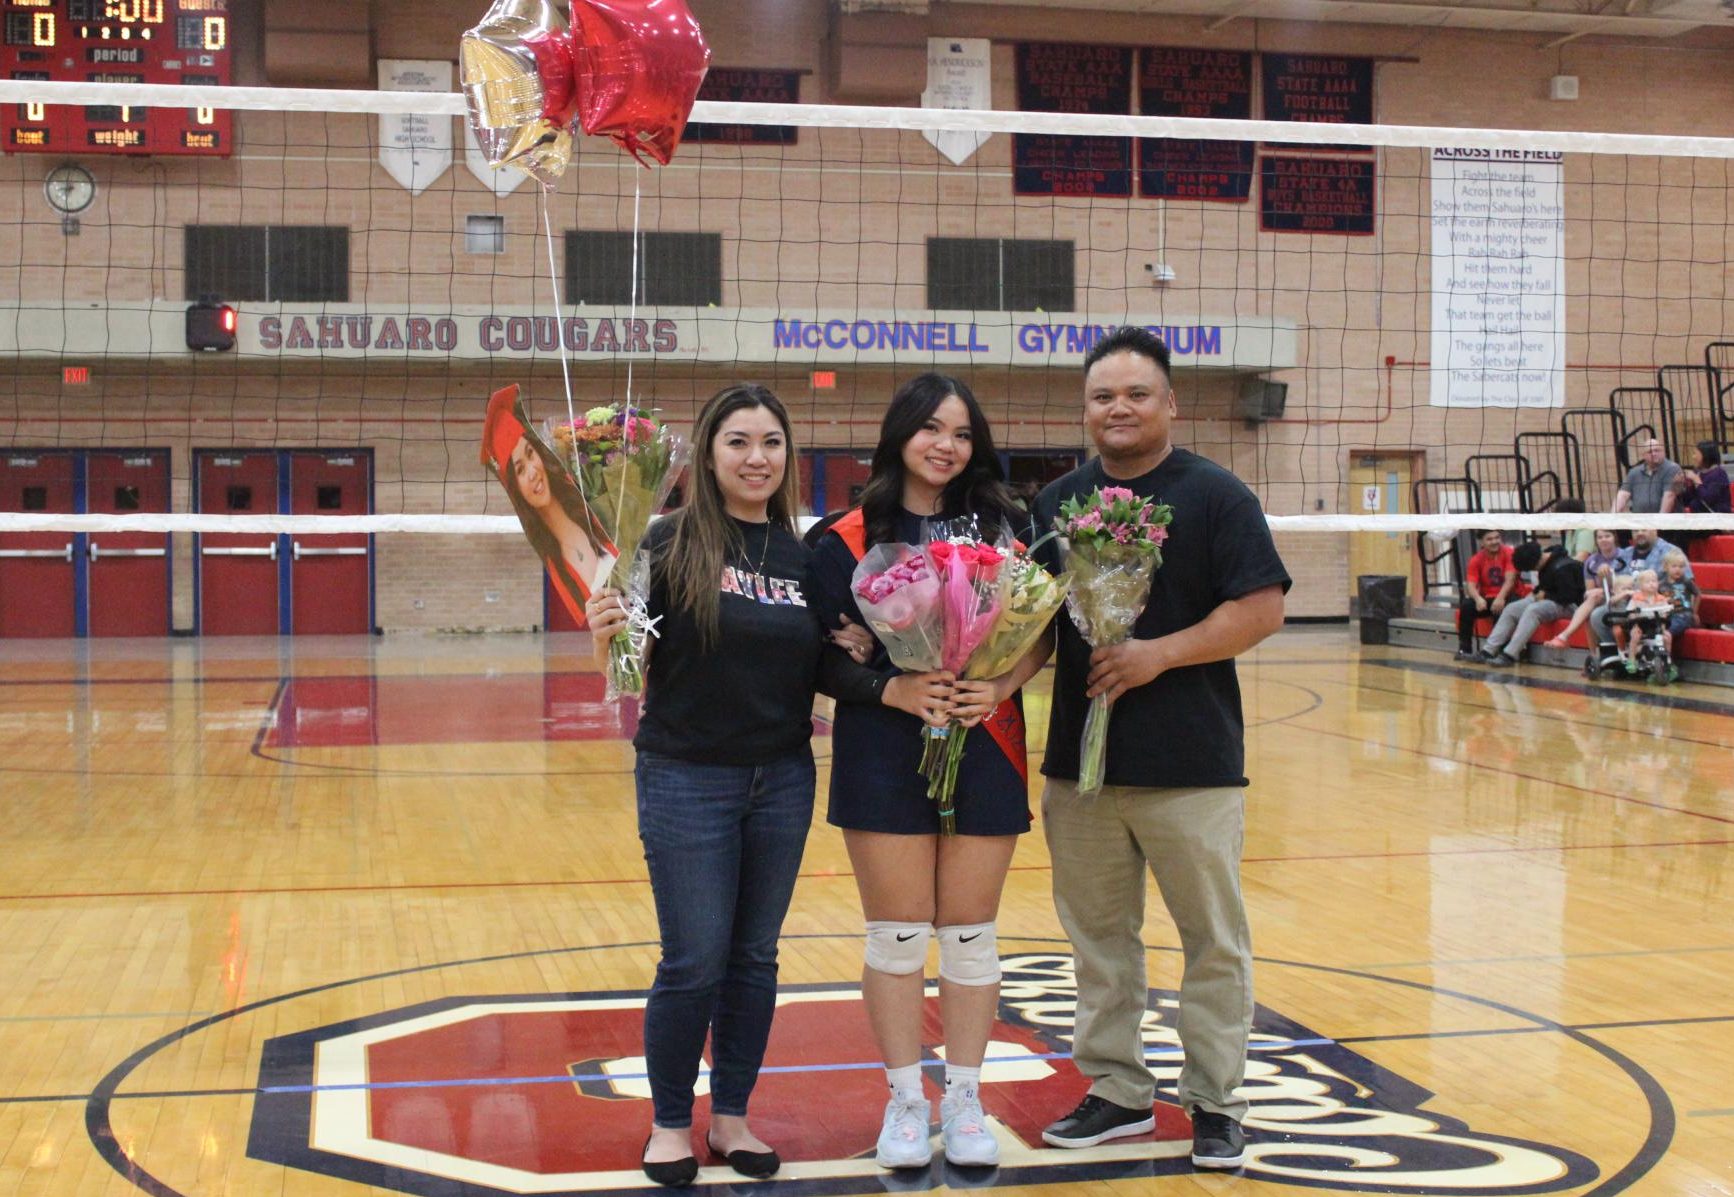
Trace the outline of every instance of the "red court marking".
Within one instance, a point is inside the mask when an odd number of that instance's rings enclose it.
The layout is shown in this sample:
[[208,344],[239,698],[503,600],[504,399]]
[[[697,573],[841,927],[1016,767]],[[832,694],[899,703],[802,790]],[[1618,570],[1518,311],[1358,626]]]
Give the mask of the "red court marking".
[[291,679],[285,684],[261,747],[286,748],[627,740],[636,732],[637,715],[634,704],[605,701],[603,677],[597,673],[548,673],[540,674],[323,677]]
[[[633,1060],[643,1053],[643,1009],[638,1005],[621,1009],[582,1008],[533,1012],[499,1012],[374,1043],[367,1051],[370,1084],[502,1078],[488,1085],[378,1089],[367,1095],[375,1136],[408,1146],[544,1173],[633,1170],[651,1124],[651,1107],[642,1080],[574,1081],[574,1085],[508,1083],[503,1078],[572,1075],[596,1077],[612,1062]],[[830,998],[784,1001],[778,1009],[753,1102],[754,1127],[790,1161],[840,1160],[871,1152],[880,1128],[886,1085],[864,1006],[856,995],[841,992]],[[983,1107],[1029,1146],[1041,1148],[1040,1131],[1055,1115],[1074,1106],[1089,1082],[1063,1061],[1053,1061],[1046,1077],[1012,1082],[983,1077]],[[1039,1055],[1055,1051],[1026,1028],[995,1022],[991,1038]],[[1158,1102],[1158,1138],[1189,1138],[1189,1124],[1178,1108]],[[929,1045],[944,1041],[937,999],[926,1000],[921,1038]],[[694,1123],[709,1122],[709,1096],[695,1100]],[[641,1063],[617,1067],[618,1071],[642,1075]]]
[[[604,676],[590,672],[544,672],[489,676],[472,674],[290,678],[284,685],[271,722],[260,742],[260,748],[298,748],[630,740],[638,729],[637,703],[606,701]],[[829,722],[814,718],[815,735],[829,735]]]

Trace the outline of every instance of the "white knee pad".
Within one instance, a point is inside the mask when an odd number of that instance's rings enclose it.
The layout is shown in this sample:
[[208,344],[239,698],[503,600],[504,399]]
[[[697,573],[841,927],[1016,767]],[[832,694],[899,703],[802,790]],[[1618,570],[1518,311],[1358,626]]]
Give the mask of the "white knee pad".
[[1000,980],[1001,970],[997,950],[996,923],[987,923],[940,927],[937,931],[939,942],[939,976],[956,984],[979,986],[996,984]]
[[866,925],[865,963],[879,972],[895,975],[920,974],[925,966],[928,943],[934,929],[931,923],[914,923],[883,921],[869,921]]

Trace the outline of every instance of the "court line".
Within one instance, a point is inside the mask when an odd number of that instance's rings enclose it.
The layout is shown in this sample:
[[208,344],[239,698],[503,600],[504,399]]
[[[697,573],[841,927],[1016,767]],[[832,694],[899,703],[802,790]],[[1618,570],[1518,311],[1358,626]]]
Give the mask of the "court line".
[[1712,1109],[1692,1111],[1687,1112],[1687,1117],[1715,1117],[1734,1116],[1734,1108],[1727,1109]]
[[[0,903],[51,900],[101,900],[148,898],[240,897],[278,894],[383,893],[436,890],[469,890],[648,885],[648,877],[504,881],[439,881],[415,883],[242,887],[172,890],[48,892],[36,894],[0,894]],[[1619,851],[1734,845],[1734,838],[1726,839],[1517,846],[1281,856],[1243,858],[1242,865],[1302,863],[1337,860],[1373,860],[1505,854],[1554,853],[1568,851]],[[797,876],[803,880],[854,879],[855,873],[850,869],[804,871]],[[1051,864],[1011,865],[1013,872],[1051,872]],[[1405,963],[1391,967],[1415,967],[1438,962]]]

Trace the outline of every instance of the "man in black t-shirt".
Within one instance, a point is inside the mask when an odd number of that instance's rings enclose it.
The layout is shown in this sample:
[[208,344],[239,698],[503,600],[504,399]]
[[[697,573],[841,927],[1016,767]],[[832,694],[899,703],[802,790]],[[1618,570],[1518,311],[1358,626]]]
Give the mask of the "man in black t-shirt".
[[[1244,726],[1233,658],[1281,628],[1288,579],[1256,499],[1235,476],[1169,441],[1176,410],[1166,345],[1144,329],[1125,327],[1100,340],[1085,360],[1085,426],[1100,456],[1043,490],[1033,506],[1036,531],[1051,529],[1062,501],[1111,484],[1172,507],[1173,519],[1147,604],[1126,644],[1091,651],[1067,616],[1057,618],[1057,665],[1044,770],[1043,818],[1052,863],[1055,907],[1074,948],[1078,995],[1073,1057],[1093,1085],[1076,1109],[1043,1131],[1049,1145],[1077,1148],[1152,1130],[1155,1081],[1145,1061],[1142,1028],[1147,990],[1142,925],[1146,867],[1152,871],[1181,936],[1185,967],[1180,993],[1179,1032],[1184,1054],[1175,1096],[1192,1117],[1194,1166],[1232,1169],[1245,1161],[1242,1084],[1253,1009],[1250,941],[1238,874],[1243,836]],[[1104,788],[1092,798],[1077,794],[1080,741],[1090,699],[1100,693],[1114,702],[1107,740]],[[1052,571],[1064,565],[1054,541],[1037,552]]]

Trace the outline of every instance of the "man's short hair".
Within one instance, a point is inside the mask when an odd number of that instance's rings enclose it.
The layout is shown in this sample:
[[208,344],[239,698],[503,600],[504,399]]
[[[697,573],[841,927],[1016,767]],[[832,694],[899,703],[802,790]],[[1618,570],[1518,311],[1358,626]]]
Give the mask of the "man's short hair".
[[1536,569],[1540,563],[1542,555],[1542,548],[1539,542],[1534,540],[1525,540],[1514,549],[1513,559],[1514,567],[1520,571],[1528,571]]
[[1084,371],[1086,375],[1097,362],[1114,353],[1130,351],[1152,360],[1160,369],[1165,381],[1171,381],[1171,351],[1160,338],[1142,326],[1121,325],[1095,343],[1084,360]]

